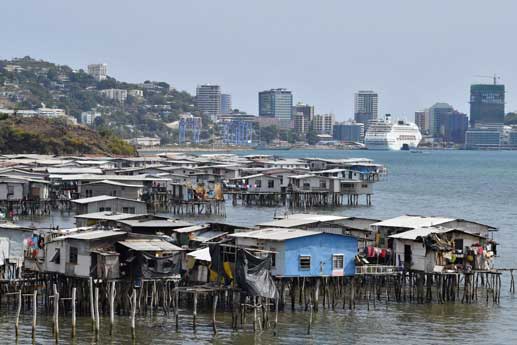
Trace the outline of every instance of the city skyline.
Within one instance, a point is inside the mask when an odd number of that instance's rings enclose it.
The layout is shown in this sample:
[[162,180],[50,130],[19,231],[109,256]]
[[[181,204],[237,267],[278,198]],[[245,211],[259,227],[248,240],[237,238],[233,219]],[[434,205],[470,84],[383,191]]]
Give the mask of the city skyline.
[[[517,4],[509,1],[500,2],[497,6],[487,6],[482,1],[437,1],[422,4],[399,0],[364,4],[329,1],[323,5],[305,1],[274,2],[275,11],[271,11],[273,2],[242,3],[238,1],[181,3],[158,2],[153,6],[147,6],[135,1],[126,1],[124,6],[93,0],[88,7],[60,0],[48,4],[35,1],[0,4],[0,9],[5,16],[4,36],[17,38],[3,41],[2,58],[21,57],[27,55],[85,69],[89,63],[106,62],[109,67],[109,75],[125,81],[162,80],[181,90],[194,94],[198,83],[211,83],[220,85],[233,96],[234,107],[255,115],[258,108],[256,92],[272,88],[287,88],[293,92],[293,102],[313,103],[318,113],[334,113],[339,121],[353,118],[353,95],[358,90],[375,90],[379,95],[379,114],[390,113],[395,117],[412,119],[414,112],[436,102],[447,102],[463,113],[469,113],[469,89],[471,84],[490,83],[489,79],[475,77],[496,73],[502,77],[500,82],[506,85],[507,112],[517,109],[517,100],[512,95],[512,85],[517,85],[517,77],[513,70],[513,47],[503,40],[504,32],[510,32]],[[421,17],[424,13],[428,17],[439,16],[441,25],[421,25]],[[480,49],[479,42],[489,42],[491,46],[501,46],[501,54],[494,54],[494,49]],[[354,13],[364,12],[367,7],[370,20],[367,26]],[[210,27],[217,40],[208,39],[206,27]],[[287,15],[295,19],[286,24],[283,20]],[[63,22],[55,26],[56,16]],[[276,31],[287,34],[275,36]],[[139,45],[127,44],[134,40]]]

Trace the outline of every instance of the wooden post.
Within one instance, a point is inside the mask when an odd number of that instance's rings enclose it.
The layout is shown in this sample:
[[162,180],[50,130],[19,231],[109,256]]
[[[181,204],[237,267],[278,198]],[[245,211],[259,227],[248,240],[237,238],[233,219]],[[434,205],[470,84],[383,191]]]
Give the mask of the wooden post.
[[309,336],[311,332],[312,322],[313,314],[313,310],[312,299],[309,303],[309,320],[307,333]]
[[198,298],[197,291],[194,292],[193,307],[193,329],[195,332],[196,324],[197,310],[197,306]]
[[114,321],[114,303],[116,291],[115,292],[116,284],[115,286],[116,282],[114,281],[112,281],[110,287],[109,301],[110,311],[110,335],[114,334],[113,333]]
[[212,316],[213,332],[215,334],[217,334],[216,319],[216,310],[217,306],[218,296],[217,292],[215,292],[213,298]]
[[53,285],[54,295],[54,329],[56,340],[59,338],[59,293],[57,289],[57,285],[55,284]]
[[275,300],[275,318],[274,333],[275,337],[277,334],[278,318],[279,302],[279,298],[278,296]]
[[32,305],[33,310],[32,329],[32,337],[34,340],[35,336],[36,327],[37,317],[37,290],[34,290],[33,294],[33,298]]
[[72,316],[71,323],[72,321],[72,337],[75,338],[76,334],[76,287],[73,287],[72,290],[72,298],[71,302]]
[[91,276],[89,279],[89,285],[90,303],[90,308],[92,324],[92,328],[96,329],[95,328],[95,315],[94,302],[93,283],[93,279]]
[[17,309],[15,325],[15,329],[16,337],[18,337],[19,331],[19,322],[21,310],[22,300],[22,292],[20,289],[18,292],[17,305]]
[[95,311],[95,332],[98,333],[100,329],[100,325],[99,306],[99,288],[97,287],[95,287],[95,303],[94,307]]
[[175,292],[175,302],[174,311],[175,315],[176,331],[180,330],[179,329],[179,292],[176,287]]
[[136,335],[136,320],[135,322],[136,314],[136,307],[137,301],[136,299],[137,295],[136,290],[134,287],[133,290],[131,300],[131,328],[132,338],[135,339]]

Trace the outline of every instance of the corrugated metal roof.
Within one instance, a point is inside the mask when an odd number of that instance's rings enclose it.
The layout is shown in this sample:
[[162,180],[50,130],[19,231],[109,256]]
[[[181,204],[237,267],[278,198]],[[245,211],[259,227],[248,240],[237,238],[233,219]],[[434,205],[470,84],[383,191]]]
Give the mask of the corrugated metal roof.
[[104,184],[112,185],[117,186],[128,187],[141,188],[144,186],[142,185],[138,185],[128,184],[110,180],[100,180],[102,181],[97,181],[86,184],[85,185]]
[[86,214],[76,215],[75,218],[85,219],[106,220],[121,220],[135,218],[141,216],[145,216],[142,214],[135,214],[119,213],[108,211],[104,211],[106,212],[98,212]]
[[424,237],[429,235],[433,233],[439,233],[443,231],[439,229],[432,227],[421,227],[423,228],[418,228],[400,233],[393,235],[389,236],[389,238],[399,239],[404,240],[415,240],[419,237]]
[[277,241],[283,241],[291,239],[321,234],[323,232],[312,231],[297,229],[275,228],[265,228],[263,229],[250,231],[231,234],[229,236],[237,238],[248,238],[268,240]]
[[227,232],[215,230],[209,230],[200,233],[193,237],[192,240],[200,242],[206,242],[211,241],[211,240],[225,235],[228,234]]
[[306,214],[294,214],[290,215],[286,218],[258,224],[259,226],[264,227],[270,227],[291,228],[315,223],[324,222],[329,222],[342,220],[347,219],[347,217],[328,215]]
[[127,233],[122,231],[106,230],[97,230],[93,231],[90,231],[75,233],[68,235],[61,236],[54,239],[53,241],[69,239],[84,240],[94,240],[108,237],[119,236],[126,234]]
[[201,224],[199,225],[195,225],[182,228],[178,229],[175,229],[174,232],[179,233],[188,233],[197,231],[205,229],[207,229],[212,225],[208,224]]
[[102,169],[98,168],[84,167],[67,167],[65,168],[48,168],[47,170],[49,174],[101,174],[103,173]]
[[449,222],[455,220],[451,218],[441,217],[436,217],[413,215],[404,215],[397,217],[393,218],[376,223],[372,224],[374,226],[395,227],[413,229],[422,227],[426,227],[438,225]]
[[126,247],[136,251],[182,251],[185,250],[173,244],[168,242],[161,239],[133,239],[117,242]]
[[135,219],[137,220],[123,220],[118,223],[125,224],[132,227],[147,227],[166,228],[177,227],[182,228],[191,225],[191,223],[179,220],[159,220],[161,219],[153,220],[141,220]]
[[115,200],[113,199],[128,201],[140,203],[145,203],[145,202],[132,199],[118,197],[105,195],[102,195],[98,196],[73,200],[71,200],[72,202],[80,204],[85,204],[95,202],[111,200]]

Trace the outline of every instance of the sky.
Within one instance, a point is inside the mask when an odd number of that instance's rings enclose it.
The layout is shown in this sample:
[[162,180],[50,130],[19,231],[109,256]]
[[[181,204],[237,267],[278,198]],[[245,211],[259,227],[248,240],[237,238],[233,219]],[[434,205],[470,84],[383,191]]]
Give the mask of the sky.
[[122,81],[139,82],[146,80],[166,81],[177,89],[195,93],[196,85],[208,83],[221,85],[222,91],[232,95],[234,107],[252,114],[258,113],[258,91],[282,87],[292,90],[294,102],[313,104],[317,113],[334,113],[339,121],[353,117],[354,92],[358,90],[375,90],[379,95],[379,114],[390,113],[396,118],[412,120],[415,111],[429,107],[436,102],[446,102],[468,115],[469,86],[473,83],[492,83],[491,79],[476,76],[498,74],[506,87],[506,111],[517,110],[517,68],[517,46],[513,37],[517,31],[517,1],[509,0],[379,0],[359,1],[337,0],[201,0],[186,1],[170,0],[91,0],[85,1],[63,0],[18,0],[0,2],[2,21],[0,39],[0,58],[31,57],[85,69],[88,63],[108,63],[108,74]]

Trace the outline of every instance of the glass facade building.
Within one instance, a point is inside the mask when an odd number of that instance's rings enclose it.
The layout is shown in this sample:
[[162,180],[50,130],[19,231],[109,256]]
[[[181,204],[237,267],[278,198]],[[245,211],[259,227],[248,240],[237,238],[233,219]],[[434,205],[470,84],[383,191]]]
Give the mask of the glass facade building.
[[293,106],[293,97],[291,91],[284,89],[272,89],[259,92],[259,116],[272,117],[277,118],[280,122],[282,127],[289,127],[292,118]]
[[505,107],[505,86],[496,84],[477,84],[471,85],[470,94],[470,123],[471,127],[475,127],[478,124],[500,124],[504,123]]

